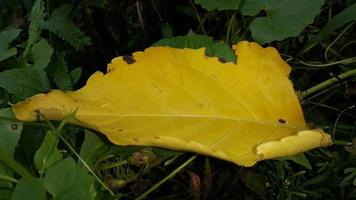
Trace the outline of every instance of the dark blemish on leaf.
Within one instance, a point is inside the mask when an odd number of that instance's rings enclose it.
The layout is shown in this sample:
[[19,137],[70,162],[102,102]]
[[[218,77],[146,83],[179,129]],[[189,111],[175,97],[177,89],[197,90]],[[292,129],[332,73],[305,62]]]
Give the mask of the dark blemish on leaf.
[[227,62],[224,58],[220,57],[219,56],[218,61],[222,63],[227,63]]
[[39,110],[34,110],[34,111],[36,115],[36,121],[40,122],[41,120],[40,121],[40,116],[41,114]]
[[78,102],[77,98],[76,100],[75,98],[74,102]]
[[286,120],[282,119],[279,119],[278,122],[284,124],[286,123]]
[[118,132],[123,132],[123,129],[118,129]]
[[136,138],[132,138],[133,140],[134,141],[138,143],[139,143],[139,140]]
[[128,64],[132,64],[137,61],[131,56],[123,56],[123,60]]
[[160,139],[160,137],[159,136],[155,136],[154,139]]
[[11,127],[13,130],[17,130],[18,128],[18,124],[12,124]]

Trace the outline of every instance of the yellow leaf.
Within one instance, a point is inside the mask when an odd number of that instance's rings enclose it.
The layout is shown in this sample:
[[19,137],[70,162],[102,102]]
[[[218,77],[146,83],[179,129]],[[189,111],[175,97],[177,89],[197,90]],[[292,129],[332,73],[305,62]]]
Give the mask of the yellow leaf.
[[318,147],[332,144],[330,137],[321,130],[308,130],[301,108],[291,82],[288,78],[290,66],[282,60],[278,52],[273,47],[263,48],[257,44],[244,41],[234,46],[238,59],[238,63],[225,63],[214,57],[206,57],[203,49],[178,49],[166,47],[151,47],[142,52],[135,52],[131,58],[127,56],[115,58],[108,66],[108,73],[97,72],[92,75],[85,86],[77,91],[67,92],[55,90],[47,94],[37,95],[14,106],[13,111],[18,119],[26,121],[36,120],[39,112],[51,120],[60,120],[77,109],[73,123],[96,130],[104,134],[115,144],[122,145],[154,146],[178,150],[189,151],[212,156],[233,162],[239,165],[250,166],[261,160],[291,155]]

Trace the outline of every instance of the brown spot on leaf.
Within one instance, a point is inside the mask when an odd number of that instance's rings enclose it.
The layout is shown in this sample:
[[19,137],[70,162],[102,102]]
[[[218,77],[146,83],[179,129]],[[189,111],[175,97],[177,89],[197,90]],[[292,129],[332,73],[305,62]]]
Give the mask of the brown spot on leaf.
[[279,119],[278,122],[284,124],[286,123],[286,120],[282,119]]
[[17,130],[18,128],[18,124],[12,124],[11,127],[13,130]]
[[123,56],[123,60],[128,64],[132,64],[137,61],[131,56]]
[[222,63],[227,63],[227,60],[221,57],[220,58],[219,56],[218,61]]

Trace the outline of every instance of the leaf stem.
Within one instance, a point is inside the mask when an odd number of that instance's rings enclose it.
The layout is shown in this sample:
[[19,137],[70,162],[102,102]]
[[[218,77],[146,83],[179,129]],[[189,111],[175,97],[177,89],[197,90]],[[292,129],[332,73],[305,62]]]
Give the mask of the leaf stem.
[[33,177],[27,169],[25,168],[16,161],[7,153],[1,149],[0,150],[0,161],[4,161],[2,162],[9,167],[22,177]]
[[356,57],[352,57],[350,58],[345,59],[341,60],[340,60],[333,62],[322,64],[317,64],[309,63],[299,60],[298,62],[303,65],[311,67],[320,68],[327,67],[340,64],[348,64],[356,62]]
[[137,196],[136,200],[141,200],[143,199],[149,194],[155,190],[164,183],[168,180],[172,178],[185,167],[189,164],[195,159],[197,158],[197,155],[194,155],[191,157],[178,167],[168,175],[164,178],[154,185],[148,190],[142,194],[138,197]]
[[0,174],[0,180],[9,181],[15,183],[19,182],[18,181],[18,180],[12,177]]
[[301,93],[301,97],[304,98],[318,91],[342,80],[352,76],[356,76],[356,69],[354,69],[347,72],[345,72],[341,74],[336,77],[333,77],[306,90],[302,92]]

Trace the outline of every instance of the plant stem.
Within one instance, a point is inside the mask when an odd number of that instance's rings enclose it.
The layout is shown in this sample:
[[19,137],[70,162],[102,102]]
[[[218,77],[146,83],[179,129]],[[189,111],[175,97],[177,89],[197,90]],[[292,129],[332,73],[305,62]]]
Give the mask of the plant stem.
[[342,80],[352,76],[356,76],[356,69],[354,69],[347,72],[341,74],[336,77],[331,78],[321,83],[306,90],[302,92],[301,93],[301,97],[304,98],[318,91]]
[[154,185],[148,190],[142,194],[138,197],[137,196],[136,200],[141,200],[143,199],[149,194],[155,190],[164,183],[168,180],[172,178],[185,167],[189,164],[195,159],[197,158],[197,155],[194,155],[191,157],[186,161],[178,167],[168,175],[160,181]]
[[9,167],[22,177],[33,177],[27,170],[26,168],[25,168],[17,162],[6,152],[0,149],[0,161],[4,161],[2,162]]

